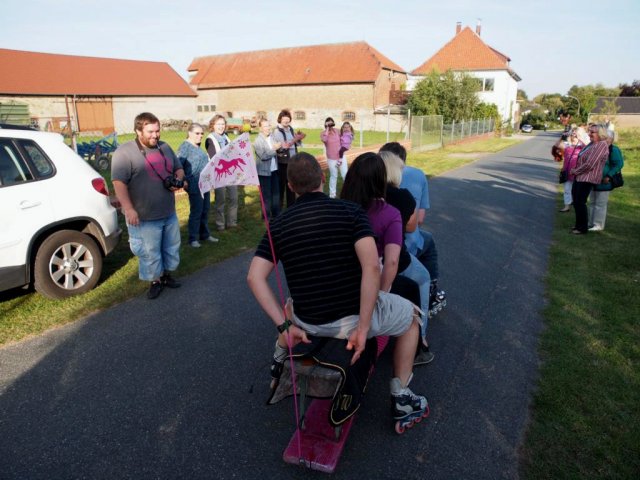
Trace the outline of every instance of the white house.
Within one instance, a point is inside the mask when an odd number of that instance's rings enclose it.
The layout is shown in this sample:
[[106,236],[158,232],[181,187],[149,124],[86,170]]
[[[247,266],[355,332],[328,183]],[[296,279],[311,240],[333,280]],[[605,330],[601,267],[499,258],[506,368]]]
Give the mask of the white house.
[[412,71],[407,83],[408,90],[412,90],[418,81],[433,70],[443,72],[450,70],[457,72],[465,72],[472,76],[481,79],[481,89],[478,93],[480,102],[496,104],[504,121],[509,121],[513,126],[517,113],[518,105],[516,101],[518,84],[521,79],[509,66],[510,58],[489,46],[480,37],[481,29],[478,23],[475,33],[470,27],[461,28],[461,23],[456,24],[456,35],[436,53],[421,65]]

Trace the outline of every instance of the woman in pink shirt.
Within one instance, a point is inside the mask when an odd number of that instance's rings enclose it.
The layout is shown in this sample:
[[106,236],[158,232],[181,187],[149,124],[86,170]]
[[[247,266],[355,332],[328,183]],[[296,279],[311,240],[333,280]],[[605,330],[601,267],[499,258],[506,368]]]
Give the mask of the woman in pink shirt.
[[321,134],[321,139],[325,146],[326,156],[330,174],[329,183],[329,195],[332,199],[336,197],[336,193],[338,174],[338,169],[344,181],[347,173],[347,163],[341,157],[340,151],[341,147],[340,132],[336,129],[334,120],[329,116],[324,123],[325,129]]

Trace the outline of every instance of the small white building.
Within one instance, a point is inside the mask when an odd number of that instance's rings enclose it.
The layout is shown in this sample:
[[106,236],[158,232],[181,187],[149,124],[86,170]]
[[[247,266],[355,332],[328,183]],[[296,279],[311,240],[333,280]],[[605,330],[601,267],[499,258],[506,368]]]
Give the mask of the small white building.
[[436,53],[421,65],[412,71],[407,83],[408,90],[412,90],[420,79],[434,70],[441,72],[449,70],[456,72],[463,72],[480,79],[481,88],[478,94],[479,101],[496,105],[503,121],[509,121],[513,125],[518,112],[517,95],[518,83],[521,79],[509,66],[510,58],[488,45],[480,38],[481,28],[478,23],[475,33],[469,26],[462,29],[461,24],[457,22],[456,29],[456,35]]

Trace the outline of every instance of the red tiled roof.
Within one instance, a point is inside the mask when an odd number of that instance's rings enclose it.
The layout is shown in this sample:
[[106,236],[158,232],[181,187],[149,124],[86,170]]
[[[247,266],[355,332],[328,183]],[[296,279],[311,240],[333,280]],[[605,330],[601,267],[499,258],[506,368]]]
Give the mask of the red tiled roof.
[[510,58],[489,46],[469,27],[465,27],[461,32],[457,34],[435,54],[411,73],[417,75],[430,73],[433,69],[444,72],[450,69],[455,71],[468,70],[507,70],[513,75],[517,76],[509,67]]
[[405,70],[365,42],[347,43],[297,47],[216,55],[195,58],[187,70],[196,73],[189,83],[199,89],[256,86],[357,83],[372,83],[376,81],[381,69],[386,69],[405,73]]
[[196,94],[183,79],[166,63],[65,55],[0,49],[0,65],[4,65],[0,79],[0,93],[20,95],[62,95],[67,94],[105,96],[196,96]]

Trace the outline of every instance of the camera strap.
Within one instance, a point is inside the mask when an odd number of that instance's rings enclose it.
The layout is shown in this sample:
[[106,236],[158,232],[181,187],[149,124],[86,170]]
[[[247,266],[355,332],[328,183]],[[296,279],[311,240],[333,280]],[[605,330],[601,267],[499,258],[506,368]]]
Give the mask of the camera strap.
[[[138,138],[136,138],[135,141],[138,148],[146,162],[151,168],[160,180],[164,181],[164,179],[155,168],[152,163],[148,160],[146,151],[142,145]],[[162,157],[164,161],[165,165],[165,170],[171,175],[174,173],[169,171],[168,160],[162,151],[158,143],[158,150]]]

